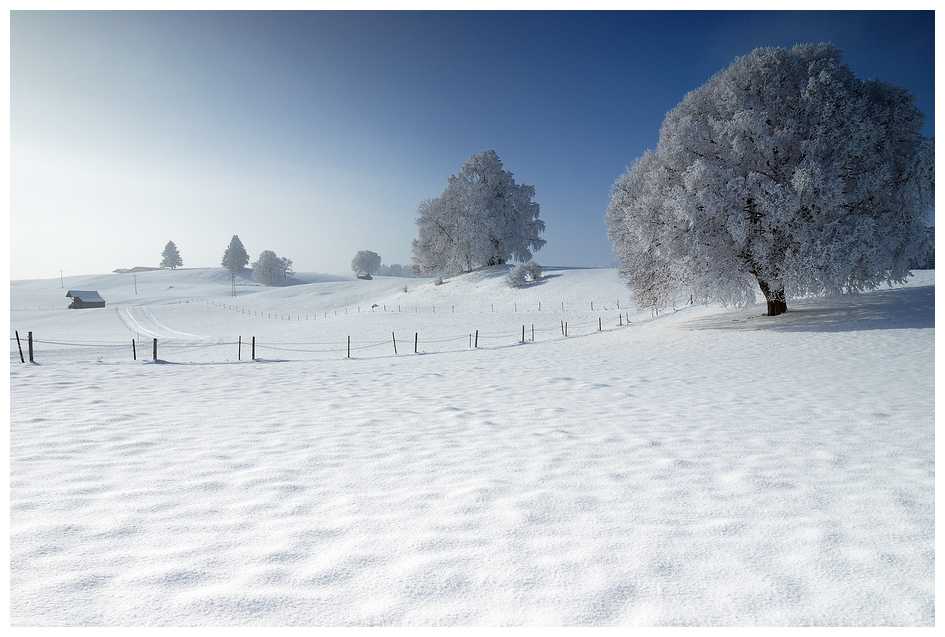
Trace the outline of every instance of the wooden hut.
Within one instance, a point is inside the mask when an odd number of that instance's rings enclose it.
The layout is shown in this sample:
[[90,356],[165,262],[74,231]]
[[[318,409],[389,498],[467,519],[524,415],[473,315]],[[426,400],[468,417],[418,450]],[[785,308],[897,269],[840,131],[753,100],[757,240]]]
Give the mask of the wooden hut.
[[105,308],[105,300],[101,297],[97,291],[91,291],[69,290],[65,296],[73,298],[73,300],[68,307],[71,309]]

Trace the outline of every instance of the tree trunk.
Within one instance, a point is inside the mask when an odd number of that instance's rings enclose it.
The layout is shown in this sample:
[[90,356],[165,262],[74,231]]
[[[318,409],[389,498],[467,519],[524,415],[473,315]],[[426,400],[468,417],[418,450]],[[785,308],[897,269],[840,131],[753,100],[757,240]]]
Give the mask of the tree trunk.
[[785,294],[783,286],[776,289],[772,290],[769,284],[765,281],[758,279],[759,285],[767,301],[767,316],[777,316],[787,311]]

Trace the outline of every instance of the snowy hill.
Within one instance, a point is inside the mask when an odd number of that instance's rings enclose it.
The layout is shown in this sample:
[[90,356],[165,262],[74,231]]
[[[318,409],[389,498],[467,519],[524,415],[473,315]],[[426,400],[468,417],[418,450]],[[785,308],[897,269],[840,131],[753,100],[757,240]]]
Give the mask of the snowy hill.
[[[263,289],[242,278],[232,297],[230,275],[218,268],[11,282],[11,624],[16,625],[934,625],[934,272],[918,272],[908,285],[847,298],[791,300],[786,316],[764,318],[762,306],[742,310],[683,305],[658,317],[636,310],[614,270],[548,269],[542,281],[517,291],[507,287],[504,268],[489,268],[434,284],[433,280],[296,275],[294,285]],[[108,303],[105,309],[67,310],[67,289],[97,290]],[[36,364],[21,363],[13,332],[33,332]],[[152,338],[159,339],[159,361],[150,360]],[[254,336],[257,361],[248,360]]]

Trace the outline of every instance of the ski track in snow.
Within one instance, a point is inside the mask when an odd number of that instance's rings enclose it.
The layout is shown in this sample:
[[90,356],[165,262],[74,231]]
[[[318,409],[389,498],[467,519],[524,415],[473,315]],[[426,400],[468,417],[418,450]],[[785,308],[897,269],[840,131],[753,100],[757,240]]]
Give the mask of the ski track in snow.
[[163,324],[155,317],[151,308],[144,306],[137,307],[119,306],[116,310],[121,321],[130,332],[171,342],[183,340],[192,341],[206,341],[205,337],[175,330]]
[[[798,302],[783,322],[748,311],[691,308],[620,331],[502,348],[380,358],[204,364],[57,362],[11,366],[10,494],[11,624],[15,626],[808,626],[934,626],[934,320],[934,287],[926,286],[841,302]],[[197,305],[184,310],[222,321],[246,319]],[[128,318],[168,337],[159,321],[135,310]],[[60,312],[56,321],[95,319]]]

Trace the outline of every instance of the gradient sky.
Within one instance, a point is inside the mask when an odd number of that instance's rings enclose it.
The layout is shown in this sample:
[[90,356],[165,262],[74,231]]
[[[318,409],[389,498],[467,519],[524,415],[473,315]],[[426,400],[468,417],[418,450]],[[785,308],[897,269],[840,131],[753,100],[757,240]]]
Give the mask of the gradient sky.
[[665,114],[713,74],[757,47],[833,41],[858,77],[879,79],[907,87],[927,117],[925,135],[934,135],[934,12],[739,12],[37,12],[11,11],[11,280],[106,272],[120,267],[157,266],[167,240],[175,241],[186,267],[217,267],[233,234],[238,234],[253,260],[265,249],[294,260],[295,270],[350,274],[350,261],[358,250],[374,250],[387,263],[409,264],[418,203],[437,196],[470,155],[493,148],[518,183],[534,184],[548,243],[534,257],[545,266],[610,266],[614,260],[603,219],[613,182],[656,140]]

